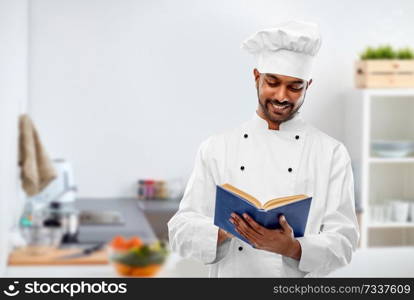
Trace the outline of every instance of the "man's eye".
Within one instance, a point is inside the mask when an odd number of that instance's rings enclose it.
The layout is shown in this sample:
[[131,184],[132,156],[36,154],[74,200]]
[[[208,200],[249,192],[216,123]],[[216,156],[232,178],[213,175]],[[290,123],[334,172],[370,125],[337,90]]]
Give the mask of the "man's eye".
[[289,87],[291,88],[291,89],[295,91],[301,91],[303,89],[303,85],[294,85]]
[[275,82],[271,82],[267,81],[267,84],[272,87],[275,87],[279,85],[279,83]]

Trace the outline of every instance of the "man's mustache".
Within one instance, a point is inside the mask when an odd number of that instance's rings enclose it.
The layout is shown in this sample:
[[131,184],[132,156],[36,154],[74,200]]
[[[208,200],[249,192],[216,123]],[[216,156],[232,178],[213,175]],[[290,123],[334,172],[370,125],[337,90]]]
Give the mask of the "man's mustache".
[[287,100],[284,100],[280,101],[276,99],[268,99],[270,98],[266,99],[266,102],[269,102],[276,105],[288,106],[292,106],[294,105]]

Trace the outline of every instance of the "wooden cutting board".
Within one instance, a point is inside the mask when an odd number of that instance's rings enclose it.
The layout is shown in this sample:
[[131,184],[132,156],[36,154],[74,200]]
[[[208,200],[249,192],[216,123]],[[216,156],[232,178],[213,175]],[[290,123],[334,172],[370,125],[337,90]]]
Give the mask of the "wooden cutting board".
[[46,248],[40,249],[43,251],[36,251],[37,253],[33,254],[33,250],[26,247],[14,250],[9,256],[8,264],[11,265],[78,265],[91,264],[95,265],[100,264],[109,264],[107,250],[108,249],[104,248],[89,255],[77,258],[63,259],[59,257],[62,256],[77,253],[83,250],[80,248],[61,249],[57,248]]

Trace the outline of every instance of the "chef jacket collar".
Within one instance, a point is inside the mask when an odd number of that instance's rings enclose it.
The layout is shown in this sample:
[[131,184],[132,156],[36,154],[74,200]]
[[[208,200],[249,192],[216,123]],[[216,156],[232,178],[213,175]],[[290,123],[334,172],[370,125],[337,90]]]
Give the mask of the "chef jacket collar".
[[283,122],[279,125],[279,130],[273,130],[268,128],[268,124],[267,121],[259,116],[255,110],[252,120],[256,128],[261,129],[270,130],[268,131],[274,132],[287,131],[285,132],[292,131],[296,131],[300,130],[304,128],[304,121],[298,113],[291,119],[287,121]]

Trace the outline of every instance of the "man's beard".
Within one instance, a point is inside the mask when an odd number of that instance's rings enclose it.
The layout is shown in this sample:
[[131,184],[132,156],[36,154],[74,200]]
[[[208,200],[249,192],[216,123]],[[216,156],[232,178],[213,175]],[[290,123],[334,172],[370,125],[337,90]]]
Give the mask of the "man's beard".
[[[269,98],[265,99],[264,104],[260,101],[259,95],[259,91],[258,94],[258,103],[267,119],[271,121],[279,124],[287,121],[290,120],[295,117],[295,116],[299,111],[304,102],[306,94],[306,90],[305,89],[304,93],[298,101],[298,104],[295,108],[293,104],[286,100],[282,101],[276,100],[278,99],[273,99]],[[289,114],[283,117],[274,117],[271,112],[270,112],[268,107],[269,103],[279,104],[283,106],[290,106],[292,110],[289,113]]]

